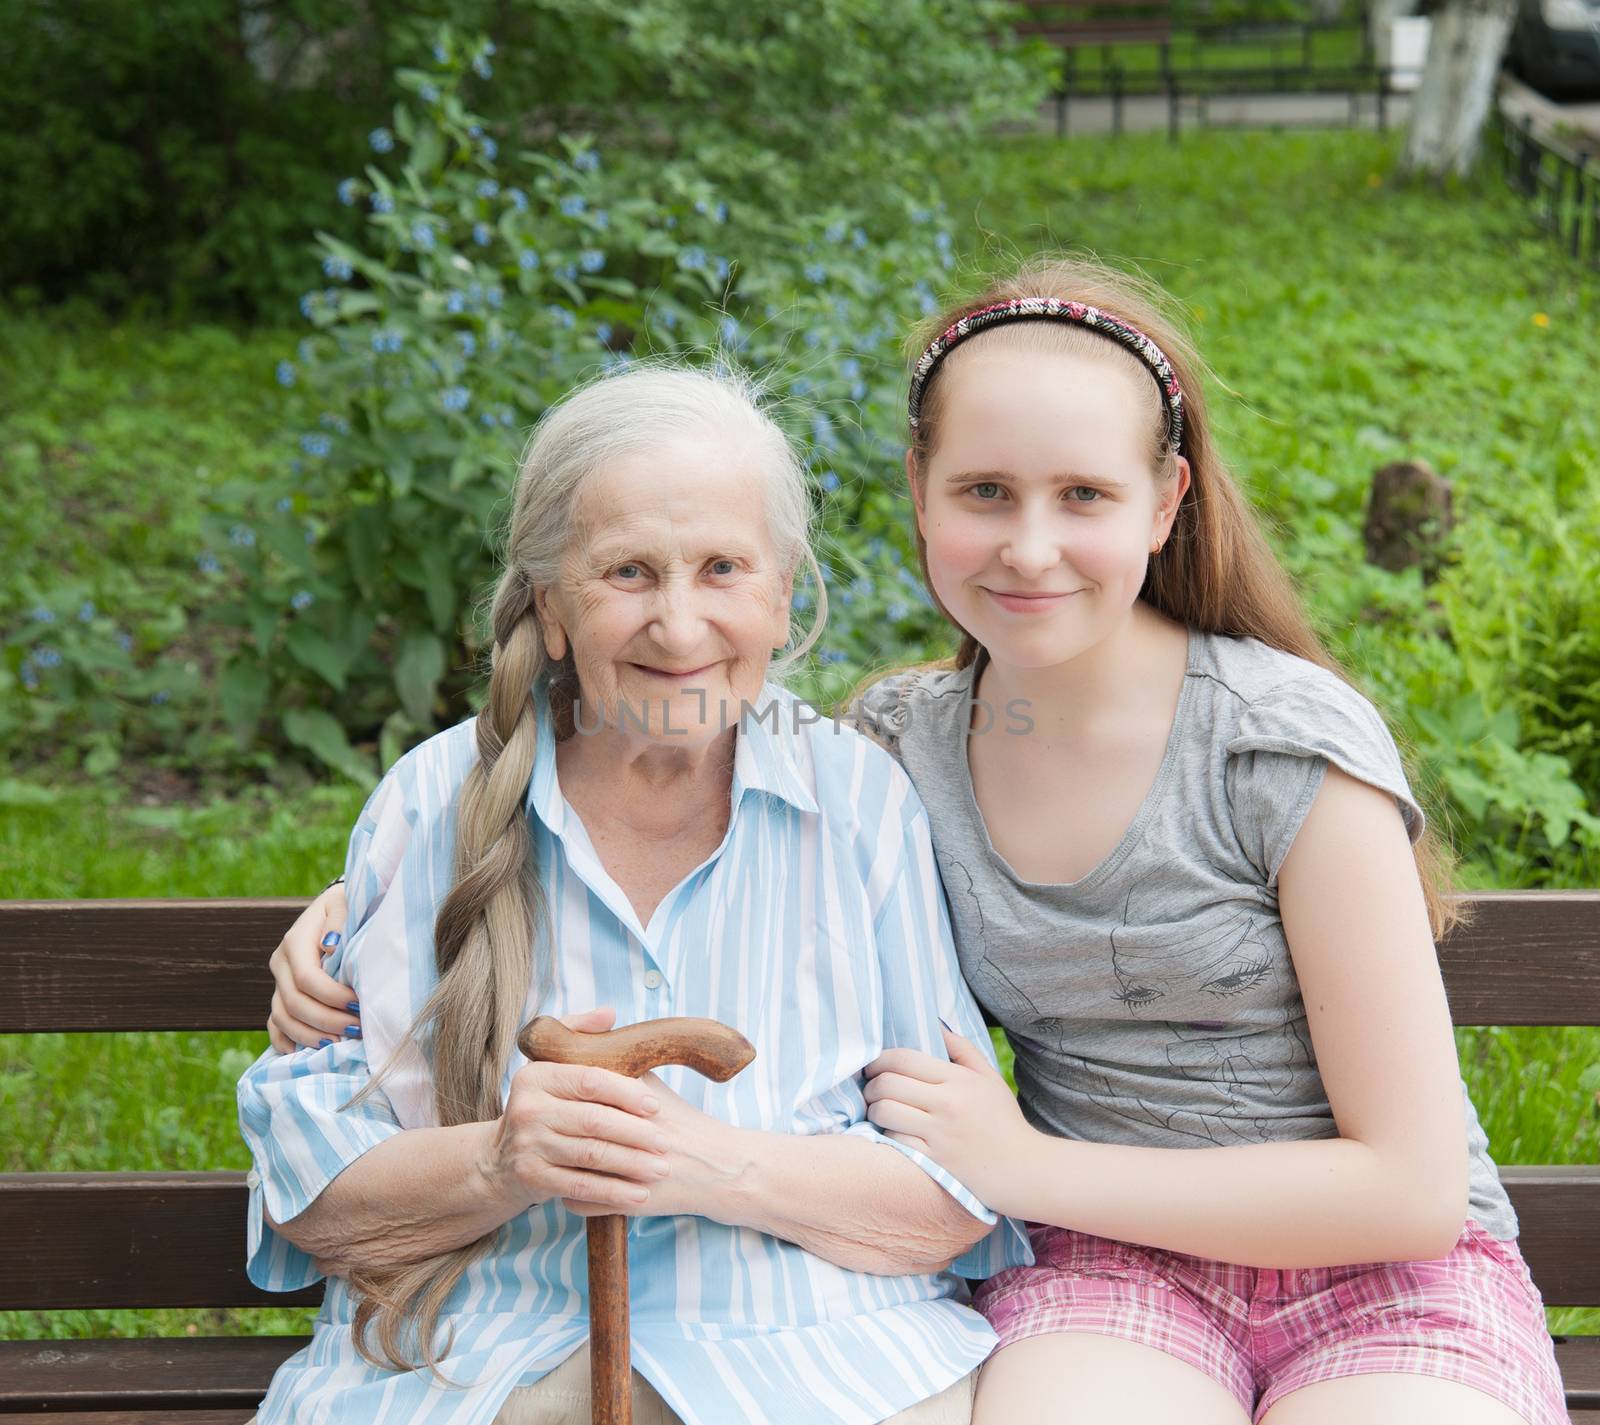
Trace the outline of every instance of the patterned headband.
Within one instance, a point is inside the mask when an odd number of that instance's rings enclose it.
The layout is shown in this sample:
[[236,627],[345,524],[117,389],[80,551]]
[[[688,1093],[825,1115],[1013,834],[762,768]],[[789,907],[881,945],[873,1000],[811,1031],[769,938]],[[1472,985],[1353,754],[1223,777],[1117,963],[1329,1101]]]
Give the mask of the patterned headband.
[[908,401],[909,419],[913,431],[919,426],[921,404],[928,382],[943,357],[962,340],[979,331],[1014,320],[1047,319],[1081,324],[1114,340],[1137,357],[1150,370],[1159,387],[1167,417],[1167,433],[1171,450],[1179,450],[1184,426],[1183,395],[1172,366],[1160,348],[1148,336],[1114,316],[1091,305],[1049,297],[1023,297],[984,307],[959,319],[930,343],[913,368]]

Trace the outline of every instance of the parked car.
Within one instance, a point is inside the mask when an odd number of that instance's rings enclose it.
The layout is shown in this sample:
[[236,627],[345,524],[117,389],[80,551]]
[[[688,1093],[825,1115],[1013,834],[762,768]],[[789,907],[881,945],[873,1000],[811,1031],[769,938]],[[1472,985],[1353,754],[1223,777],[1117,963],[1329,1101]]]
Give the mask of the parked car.
[[1561,98],[1600,98],[1600,0],[1519,0],[1518,12],[1508,50],[1511,66],[1531,85],[1542,92]]

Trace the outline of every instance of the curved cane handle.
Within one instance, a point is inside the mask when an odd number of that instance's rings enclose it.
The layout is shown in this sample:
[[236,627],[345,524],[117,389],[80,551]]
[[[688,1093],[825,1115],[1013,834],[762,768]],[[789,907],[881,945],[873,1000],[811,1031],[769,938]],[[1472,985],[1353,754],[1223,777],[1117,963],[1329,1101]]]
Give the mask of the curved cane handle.
[[525,1025],[518,1035],[517,1046],[528,1060],[599,1067],[634,1078],[663,1065],[686,1065],[717,1083],[729,1080],[755,1058],[757,1052],[744,1036],[727,1025],[707,1018],[668,1017],[600,1033],[585,1033],[572,1030],[552,1016],[538,1016]]

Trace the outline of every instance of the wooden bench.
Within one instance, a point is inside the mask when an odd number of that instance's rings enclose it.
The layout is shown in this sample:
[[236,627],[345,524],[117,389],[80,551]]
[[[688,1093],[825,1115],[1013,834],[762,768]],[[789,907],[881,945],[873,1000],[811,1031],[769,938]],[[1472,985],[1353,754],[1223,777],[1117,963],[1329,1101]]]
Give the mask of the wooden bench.
[[[297,900],[0,902],[0,1032],[262,1029],[271,991],[266,955],[305,903]],[[244,1276],[246,1185],[242,1172],[0,1174],[0,1309],[223,1307],[318,1302],[321,1287],[290,1295],[260,1292]],[[0,1342],[0,1425],[16,1421],[141,1425],[180,1419],[187,1425],[233,1425],[248,1420],[278,1364],[304,1343],[293,1337]],[[1467,1025],[1600,1025],[1600,892],[1489,893],[1475,897],[1479,921],[1441,947],[1441,959],[1455,1021]],[[1549,1305],[1600,1305],[1600,1167],[1508,1166],[1503,1175],[1522,1222],[1522,1248]],[[1557,1340],[1573,1419],[1600,1425],[1600,1335]]]
[[1131,44],[1154,47],[1159,85],[1148,92],[1163,92],[1170,87],[1170,43],[1173,29],[1169,5],[1143,0],[1020,0],[1020,7],[1027,15],[1012,27],[1019,37],[1046,42],[1061,51],[1061,65],[1054,93],[1057,136],[1066,136],[1069,101],[1084,83],[1089,59],[1098,60],[1097,88],[1112,95],[1114,132],[1121,133],[1123,100],[1129,92],[1142,92],[1144,88],[1128,72],[1113,47]]

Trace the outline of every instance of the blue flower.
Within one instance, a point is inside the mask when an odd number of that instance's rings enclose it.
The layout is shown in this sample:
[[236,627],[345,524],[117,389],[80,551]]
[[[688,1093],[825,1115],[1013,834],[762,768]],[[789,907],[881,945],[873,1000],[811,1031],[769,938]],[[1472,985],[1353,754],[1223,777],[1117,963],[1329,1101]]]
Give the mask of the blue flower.
[[390,196],[381,192],[376,192],[371,199],[371,206],[374,212],[381,214],[391,214],[394,210],[394,202]]
[[77,613],[78,620],[83,623],[89,623],[95,618],[97,610],[93,601],[85,600],[80,606]]
[[792,391],[797,396],[806,396],[812,389],[812,383],[808,377],[797,377],[792,384]]
[[820,412],[813,417],[812,426],[813,442],[824,449],[832,449],[836,444],[836,438],[831,419],[824,413]]
[[296,376],[294,364],[287,360],[280,360],[276,367],[276,380],[283,387],[292,387],[295,383]]
[[62,659],[61,654],[55,648],[48,646],[42,646],[34,651],[32,656],[39,667],[48,669],[60,666]]
[[703,248],[696,246],[691,246],[683,250],[679,255],[679,265],[685,269],[692,271],[705,269],[707,262],[707,254]]
[[526,272],[536,269],[540,264],[540,255],[532,249],[524,249],[519,253],[518,260],[519,267]]
[[369,135],[369,143],[375,152],[382,154],[392,151],[394,144],[393,135],[385,128],[380,127],[373,129]]
[[275,509],[279,512],[287,512],[292,509],[293,503],[291,496],[281,496],[275,503]]
[[411,225],[411,237],[414,244],[420,249],[425,251],[432,250],[435,245],[435,236],[431,223],[426,220],[418,220]]
[[170,699],[170,692],[164,689],[156,691],[152,694],[150,699],[151,703],[158,706],[166,704]]
[[499,415],[500,423],[504,426],[509,427],[514,424],[514,417],[509,409],[502,409]]
[[479,182],[476,189],[478,198],[491,199],[498,195],[500,188],[498,182],[492,179],[486,179]]
[[352,265],[343,257],[330,255],[324,259],[322,266],[325,275],[336,280],[348,280],[352,275]]
[[858,380],[850,386],[850,394],[853,400],[859,401],[865,398],[867,391],[867,386],[864,381]]
[[724,257],[719,256],[715,260],[715,274],[718,280],[726,280],[731,270],[729,261]]
[[[230,529],[229,534],[230,542],[237,546],[246,548],[253,547],[256,541],[254,531],[247,526],[238,523]],[[316,438],[326,440],[322,436]]]
[[461,291],[451,290],[446,297],[446,311],[453,315],[462,314],[466,308],[466,297]]
[[332,446],[331,440],[327,436],[317,433],[309,433],[301,436],[300,441],[300,447],[306,454],[316,458],[324,458],[331,452]]
[[196,563],[198,571],[204,574],[213,574],[220,571],[220,563],[212,553],[205,551],[197,558]]
[[831,243],[838,243],[843,241],[847,230],[845,225],[841,222],[836,222],[829,225],[825,231],[825,239]]
[[830,470],[823,473],[819,481],[822,489],[829,493],[837,492],[841,484],[840,477],[834,472]]
[[304,294],[300,299],[299,305],[302,315],[308,319],[312,318],[320,300],[320,294],[314,292]]
[[486,246],[491,243],[493,235],[492,230],[488,224],[478,221],[473,228],[473,237],[478,244]]
[[583,196],[574,194],[563,198],[560,202],[559,209],[563,216],[576,217],[585,211],[587,204]]
[[492,67],[487,58],[481,55],[472,62],[473,71],[480,77],[487,80],[492,76]]
[[803,273],[807,280],[814,284],[819,285],[826,279],[827,273],[826,269],[821,263],[811,263],[804,266]]
[[309,363],[313,360],[314,348],[309,338],[301,338],[297,344],[297,352],[300,360],[304,363]]
[[932,215],[930,211],[926,208],[918,206],[912,208],[910,215],[912,223],[919,226],[929,221]]
[[614,352],[608,351],[601,359],[601,369],[606,372],[624,369],[630,364],[631,358],[627,352]]
[[842,650],[823,650],[819,656],[822,662],[830,664],[837,664],[847,661],[847,656]]
[[576,319],[573,313],[568,309],[552,303],[546,310],[559,326],[570,329],[576,325]]
[[935,237],[935,246],[940,253],[948,253],[952,250],[953,240],[951,233],[946,230],[940,230]]
[[804,338],[806,346],[811,349],[815,349],[820,346],[822,339],[822,333],[816,329],[810,329],[805,334]]
[[568,263],[556,269],[556,275],[563,280],[570,282],[575,281],[578,274],[576,264]]
[[744,344],[745,338],[740,323],[733,316],[724,316],[719,325],[719,334],[724,344],[738,348]]
[[437,44],[432,47],[432,53],[434,58],[437,63],[442,64],[446,63],[448,58],[447,52],[443,45]]
[[483,156],[486,160],[493,161],[497,158],[498,148],[496,141],[489,137],[484,137],[481,141],[481,147]]
[[300,590],[293,595],[290,601],[292,607],[297,610],[302,610],[309,606],[314,601],[314,597],[308,590]]
[[526,211],[529,203],[525,193],[520,188],[511,188],[506,191],[506,195],[517,211]]
[[597,340],[602,344],[609,345],[613,334],[613,329],[610,323],[602,322],[595,325],[594,334]]
[[592,210],[590,215],[592,226],[601,231],[608,231],[610,220],[608,210],[600,208]]
[[485,411],[480,413],[479,420],[480,424],[485,427],[494,427],[496,424],[496,417],[492,412]]
[[353,205],[358,195],[359,186],[355,178],[346,178],[339,183],[337,191],[340,202],[346,206]]
[[675,330],[679,323],[678,314],[673,310],[669,308],[663,310],[660,319],[663,326],[669,331]]
[[464,358],[471,358],[476,352],[476,339],[472,332],[463,331],[456,333],[456,338]]
[[715,222],[721,224],[726,222],[728,215],[728,208],[726,203],[719,201],[716,206],[712,215]]
[[447,412],[458,413],[466,410],[470,402],[470,393],[463,387],[458,385],[444,389],[441,394],[441,404]]
[[791,605],[797,610],[803,611],[810,608],[813,602],[811,595],[803,590],[795,593]]
[[859,377],[861,373],[860,361],[853,357],[848,357],[839,363],[839,373],[845,380],[853,380]]
[[886,611],[888,618],[894,621],[899,621],[907,617],[910,611],[908,607],[903,603],[896,601],[889,605]]
[[496,46],[492,40],[485,40],[482,47],[482,53],[487,56],[493,56],[497,51]]
[[469,136],[475,140],[483,138],[483,130],[481,125],[473,124],[468,129]]
[[373,351],[379,354],[400,352],[403,344],[403,338],[401,333],[392,329],[384,329],[374,333],[371,342]]
[[869,597],[874,591],[874,587],[870,578],[863,574],[857,577],[850,587],[853,593],[859,598]]
[[419,96],[423,102],[429,105],[437,104],[441,95],[436,86],[430,83],[424,83],[419,90]]
[[35,690],[38,686],[38,680],[31,662],[25,659],[21,665],[19,672],[24,687],[30,690]]
[[592,274],[600,271],[604,268],[606,260],[604,252],[597,249],[590,248],[582,251],[579,256],[579,264],[583,272]]
[[125,653],[131,651],[133,644],[133,638],[127,631],[120,631],[116,637],[116,641],[120,649]]
[[573,167],[579,171],[592,173],[598,171],[601,165],[601,160],[598,151],[590,149],[577,155],[573,161]]

